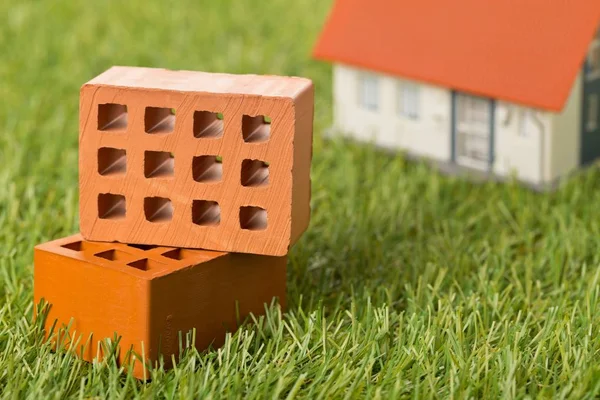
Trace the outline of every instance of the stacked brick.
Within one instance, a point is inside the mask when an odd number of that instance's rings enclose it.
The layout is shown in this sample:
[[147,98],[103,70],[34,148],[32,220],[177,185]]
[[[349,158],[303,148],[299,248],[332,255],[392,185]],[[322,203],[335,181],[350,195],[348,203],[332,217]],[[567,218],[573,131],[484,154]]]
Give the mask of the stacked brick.
[[119,361],[128,365],[135,358],[133,374],[146,379],[147,367],[161,356],[168,362],[179,350],[178,336],[195,328],[198,349],[220,344],[247,314],[263,314],[265,304],[276,298],[285,306],[285,269],[288,250],[307,228],[310,216],[310,166],[312,154],[313,86],[309,79],[271,76],[233,75],[114,66],[81,88],[79,139],[80,234],[35,247],[35,300],[49,303],[45,325],[49,337],[53,326],[67,327],[68,340],[87,361],[101,356],[104,338],[120,337]]

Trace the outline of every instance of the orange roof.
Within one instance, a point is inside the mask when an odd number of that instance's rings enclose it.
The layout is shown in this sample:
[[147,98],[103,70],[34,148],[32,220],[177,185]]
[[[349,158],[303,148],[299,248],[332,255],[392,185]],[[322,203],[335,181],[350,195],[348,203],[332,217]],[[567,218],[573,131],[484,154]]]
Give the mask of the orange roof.
[[314,51],[315,58],[342,63],[435,84],[475,94],[556,111],[563,108],[600,20],[600,0],[343,0],[337,0]]

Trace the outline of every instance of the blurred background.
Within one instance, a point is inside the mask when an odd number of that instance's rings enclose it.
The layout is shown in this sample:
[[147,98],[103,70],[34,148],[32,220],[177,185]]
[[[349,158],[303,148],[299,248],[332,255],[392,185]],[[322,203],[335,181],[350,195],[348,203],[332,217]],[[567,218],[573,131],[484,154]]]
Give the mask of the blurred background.
[[[271,381],[274,388],[289,390],[304,379],[331,385],[340,397],[355,393],[374,397],[379,385],[414,396],[429,391],[442,397],[464,389],[461,397],[510,397],[546,389],[556,395],[564,388],[598,389],[599,314],[600,294],[600,173],[594,167],[564,182],[555,192],[538,194],[513,183],[474,183],[462,178],[442,176],[424,162],[408,162],[402,154],[392,154],[338,139],[325,140],[322,135],[331,122],[331,66],[311,59],[312,48],[331,6],[332,0],[164,1],[5,0],[0,2],[0,386],[29,387],[33,373],[21,365],[40,365],[32,324],[33,248],[36,244],[78,232],[78,110],[80,86],[114,64],[218,72],[295,75],[313,79],[316,89],[311,227],[291,251],[288,269],[288,305],[293,314],[273,333],[266,329],[239,345],[252,345],[257,357],[271,333],[281,353],[270,352],[264,365],[276,370],[258,374],[241,364],[205,376],[245,391],[250,380],[261,396],[264,376],[286,376],[285,382]],[[102,394],[104,378],[96,378],[97,387],[86,383],[71,367],[77,362],[71,358],[61,366],[62,381],[51,370],[36,381],[38,392],[70,382],[65,390]],[[60,358],[47,353],[40,362],[61,363]],[[215,355],[208,354],[200,362],[210,362]],[[187,371],[198,370],[193,362]]]

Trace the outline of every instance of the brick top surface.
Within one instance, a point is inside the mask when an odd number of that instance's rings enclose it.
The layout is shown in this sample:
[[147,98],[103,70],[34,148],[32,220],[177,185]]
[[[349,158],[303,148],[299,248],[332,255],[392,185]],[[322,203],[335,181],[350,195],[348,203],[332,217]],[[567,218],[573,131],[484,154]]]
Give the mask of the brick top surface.
[[186,249],[158,246],[129,245],[113,242],[96,242],[86,241],[79,233],[71,236],[40,244],[35,247],[36,250],[42,251],[69,258],[90,263],[90,264],[107,268],[148,280],[163,276],[178,270],[184,269],[228,255],[227,253],[214,251]]
[[184,92],[204,92],[218,94],[233,94],[256,95],[272,97],[294,98],[313,84],[309,79],[298,77],[287,77],[267,75],[254,75],[250,74],[240,75],[179,70],[179,71],[155,68],[130,67],[114,66],[83,85],[95,85],[177,91]]

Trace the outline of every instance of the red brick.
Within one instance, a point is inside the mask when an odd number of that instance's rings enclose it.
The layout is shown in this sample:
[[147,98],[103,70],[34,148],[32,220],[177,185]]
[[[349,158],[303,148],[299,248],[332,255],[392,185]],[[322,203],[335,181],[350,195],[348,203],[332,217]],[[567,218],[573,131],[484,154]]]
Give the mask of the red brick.
[[[161,245],[269,255],[285,255],[308,226],[310,211],[310,165],[312,154],[313,103],[314,93],[311,81],[307,79],[269,76],[216,74],[143,68],[114,67],[84,85],[81,90],[80,118],[80,225],[83,236],[88,240]],[[272,119],[270,124],[264,123],[263,115]],[[217,113],[223,114],[223,121],[217,119]]]
[[285,308],[286,257],[276,257],[163,247],[153,247],[146,250],[119,243],[88,242],[80,234],[39,245],[35,248],[35,273],[34,296],[36,305],[42,298],[51,305],[45,324],[47,334],[56,320],[58,328],[66,326],[71,322],[69,333],[73,341],[80,339],[74,350],[88,361],[103,355],[98,353],[99,342],[106,338],[113,339],[115,334],[121,337],[120,343],[119,362],[126,363],[131,361],[129,350],[138,355],[133,372],[139,378],[148,377],[140,360],[144,354],[147,362],[155,362],[162,353],[168,365],[172,355],[178,354],[178,334],[196,328],[196,347],[202,350],[212,344],[218,346],[222,344],[227,331],[235,331],[238,325],[238,314],[242,319],[250,313],[263,314],[266,305],[276,297]]

